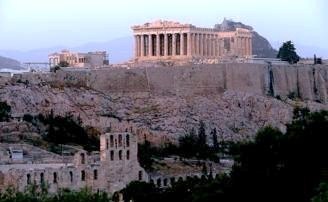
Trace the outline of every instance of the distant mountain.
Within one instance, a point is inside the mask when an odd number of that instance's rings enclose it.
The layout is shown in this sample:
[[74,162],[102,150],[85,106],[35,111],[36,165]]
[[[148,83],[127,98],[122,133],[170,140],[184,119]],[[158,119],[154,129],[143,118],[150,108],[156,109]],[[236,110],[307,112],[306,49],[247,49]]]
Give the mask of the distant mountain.
[[20,62],[16,60],[9,58],[0,56],[0,70],[3,69],[7,69],[17,70],[24,69],[21,66]]
[[236,22],[232,20],[230,20],[224,19],[222,23],[221,24],[217,24],[216,23],[215,28],[221,31],[235,31],[237,27],[238,28],[241,28],[248,29],[252,31],[253,38],[252,42],[253,50],[253,55],[260,58],[266,57],[269,58],[276,57],[278,52],[273,48],[272,47],[268,40],[259,34],[255,31],[254,31],[253,27],[244,24],[240,22]]
[[133,50],[133,40],[132,35],[131,37],[127,37],[115,39],[107,42],[99,42],[89,43],[76,47],[67,47],[61,46],[42,49],[30,50],[31,51],[0,50],[0,55],[3,55],[7,57],[14,58],[22,62],[48,62],[48,56],[50,53],[62,51],[60,50],[64,49],[68,49],[74,51],[82,52],[99,51],[106,51],[109,55],[109,59],[110,63],[118,63],[126,61],[132,58]]

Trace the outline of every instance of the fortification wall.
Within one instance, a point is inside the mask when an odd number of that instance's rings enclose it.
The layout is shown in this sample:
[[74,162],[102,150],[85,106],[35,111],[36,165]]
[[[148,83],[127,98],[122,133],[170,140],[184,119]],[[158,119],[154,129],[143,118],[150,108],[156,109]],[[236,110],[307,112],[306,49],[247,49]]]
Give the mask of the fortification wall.
[[146,94],[170,96],[218,95],[228,90],[244,92],[260,95],[268,95],[276,97],[290,96],[298,97],[303,100],[317,101],[323,103],[328,103],[328,65],[279,65],[275,65],[240,63],[230,64],[196,65],[176,67],[136,68],[130,69],[118,68],[120,69],[111,69],[71,71],[61,71],[43,76],[39,74],[35,75],[26,74],[18,79],[25,81],[29,79],[29,83],[48,82],[57,87],[71,86],[91,88],[106,94],[111,93],[139,93],[142,97]]
[[68,71],[57,72],[52,78],[52,82],[57,85],[71,85],[84,86],[105,93],[150,93],[154,95],[179,96],[208,95],[218,95],[228,90],[252,93],[259,95],[284,96],[293,96],[301,98],[303,100],[309,100],[327,103],[328,83],[328,66],[320,65],[315,66],[309,65],[299,65],[295,66],[281,65],[275,65],[271,66],[262,64],[235,63],[237,64],[225,64],[199,65],[176,67],[141,68],[129,69],[111,69],[95,70],[86,72]]

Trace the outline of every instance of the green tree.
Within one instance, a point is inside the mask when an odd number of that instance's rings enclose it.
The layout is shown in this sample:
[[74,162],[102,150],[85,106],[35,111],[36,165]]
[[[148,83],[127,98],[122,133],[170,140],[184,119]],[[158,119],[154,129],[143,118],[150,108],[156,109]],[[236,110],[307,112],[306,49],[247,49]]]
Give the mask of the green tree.
[[288,42],[284,42],[282,46],[280,48],[278,53],[277,58],[279,58],[283,61],[286,61],[290,63],[291,64],[297,63],[298,62],[300,58],[297,54],[296,52],[296,48],[295,48],[293,43],[290,41],[286,41]]
[[328,184],[326,183],[320,183],[320,184],[317,190],[318,194],[314,196],[311,200],[311,202],[328,202]]
[[217,133],[217,131],[215,127],[211,132],[212,136],[213,143],[213,147],[215,151],[219,151],[220,147],[218,140]]
[[0,102],[0,121],[8,121],[10,117],[11,110],[11,106],[10,106],[5,102]]
[[65,61],[59,61],[61,62],[57,65],[60,67],[69,67],[69,63]]

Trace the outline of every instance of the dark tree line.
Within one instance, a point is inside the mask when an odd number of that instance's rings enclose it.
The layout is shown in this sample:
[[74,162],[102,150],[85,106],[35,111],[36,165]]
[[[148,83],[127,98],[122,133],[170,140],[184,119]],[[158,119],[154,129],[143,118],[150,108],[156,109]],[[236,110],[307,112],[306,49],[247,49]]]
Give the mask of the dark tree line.
[[92,151],[99,151],[99,135],[100,135],[97,131],[91,130],[91,128],[87,129],[82,126],[82,122],[80,118],[76,118],[69,114],[64,115],[66,116],[55,115],[52,111],[50,114],[44,115],[40,114],[37,116],[33,116],[26,114],[23,119],[33,124],[38,127],[45,127],[45,132],[42,134],[44,139],[45,140],[56,145],[63,144],[74,144],[83,146],[85,150]]
[[[134,193],[128,190],[133,189],[134,184],[130,185],[126,190],[125,194],[129,198],[144,202],[151,201],[186,201],[190,202],[201,201],[214,201],[233,202],[237,201],[270,202],[289,202],[293,201],[302,202],[323,202],[328,200],[328,188],[327,184],[328,178],[328,160],[327,156],[328,150],[328,111],[323,111],[311,113],[306,109],[295,109],[294,114],[294,120],[287,127],[287,131],[284,135],[278,129],[267,127],[258,132],[254,141],[239,144],[234,149],[234,156],[235,164],[229,176],[223,176],[213,179],[190,179],[185,182],[175,184],[172,188],[162,189],[155,188],[150,185],[138,185],[139,192]],[[139,193],[151,193],[151,194],[140,195]],[[147,191],[142,191],[143,187]]]
[[179,144],[175,145],[170,143],[165,144],[163,147],[158,147],[152,146],[150,142],[145,139],[143,144],[138,144],[138,158],[141,165],[143,167],[147,170],[152,170],[152,166],[154,162],[154,158],[159,158],[166,157],[174,155],[183,158],[194,158],[202,160],[206,160],[207,159],[215,161],[219,161],[219,157],[218,153],[222,150],[219,149],[223,148],[223,144],[219,143],[216,129],[213,129],[210,134],[213,142],[213,146],[210,146],[207,142],[207,137],[206,130],[204,122],[200,121],[198,130],[197,134],[194,128],[187,134],[179,139]]
[[11,107],[11,106],[6,103],[8,102],[0,102],[0,122],[8,121],[10,119]]

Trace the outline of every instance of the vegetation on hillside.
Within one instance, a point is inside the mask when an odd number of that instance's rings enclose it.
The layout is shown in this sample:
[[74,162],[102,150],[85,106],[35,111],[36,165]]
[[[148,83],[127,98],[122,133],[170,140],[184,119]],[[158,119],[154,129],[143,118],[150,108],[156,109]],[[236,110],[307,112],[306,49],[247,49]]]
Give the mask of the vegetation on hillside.
[[80,118],[76,118],[69,114],[64,115],[66,116],[55,115],[51,112],[50,114],[46,115],[39,114],[38,116],[34,116],[27,114],[22,118],[26,121],[31,123],[38,128],[44,128],[44,131],[40,133],[46,141],[55,144],[53,145],[67,144],[71,144],[80,145],[88,151],[99,151],[99,137],[100,133],[93,128],[85,128],[82,126],[82,122]]
[[0,102],[0,122],[7,121],[9,120],[11,111],[11,106],[6,103],[8,102]]
[[216,162],[219,161],[219,153],[221,150],[223,144],[219,144],[216,129],[211,130],[211,137],[214,145],[210,146],[207,142],[207,138],[208,134],[206,134],[205,125],[203,121],[199,122],[198,135],[194,129],[193,129],[187,134],[179,139],[179,144],[175,145],[170,143],[165,144],[163,147],[155,147],[151,145],[149,141],[145,140],[143,144],[139,144],[138,149],[138,158],[141,165],[143,167],[147,170],[151,170],[154,162],[154,158],[159,158],[166,157],[174,155],[184,158],[194,158],[202,160],[212,160]]
[[323,111],[310,113],[308,109],[298,109],[294,110],[294,119],[292,123],[287,126],[287,132],[284,134],[277,129],[270,127],[266,127],[258,132],[254,141],[242,143],[236,147],[234,156],[235,164],[232,171],[229,176],[219,177],[218,180],[210,177],[207,179],[190,179],[185,182],[175,184],[172,188],[158,189],[146,184],[140,184],[135,189],[139,192],[128,191],[134,190],[135,184],[132,184],[124,190],[127,198],[132,199],[136,202],[140,201],[144,202],[149,201],[186,201],[190,202],[207,201],[214,201],[233,202],[238,201],[269,202],[284,201],[288,202],[292,201],[305,202],[322,202],[327,200],[328,189],[324,182],[328,182],[328,160],[326,156],[328,149],[328,111]]
[[288,42],[284,42],[282,46],[280,48],[278,53],[277,58],[279,58],[283,61],[286,61],[290,63],[291,64],[297,63],[299,61],[300,57],[297,55],[295,46],[294,45],[291,41],[286,41]]

